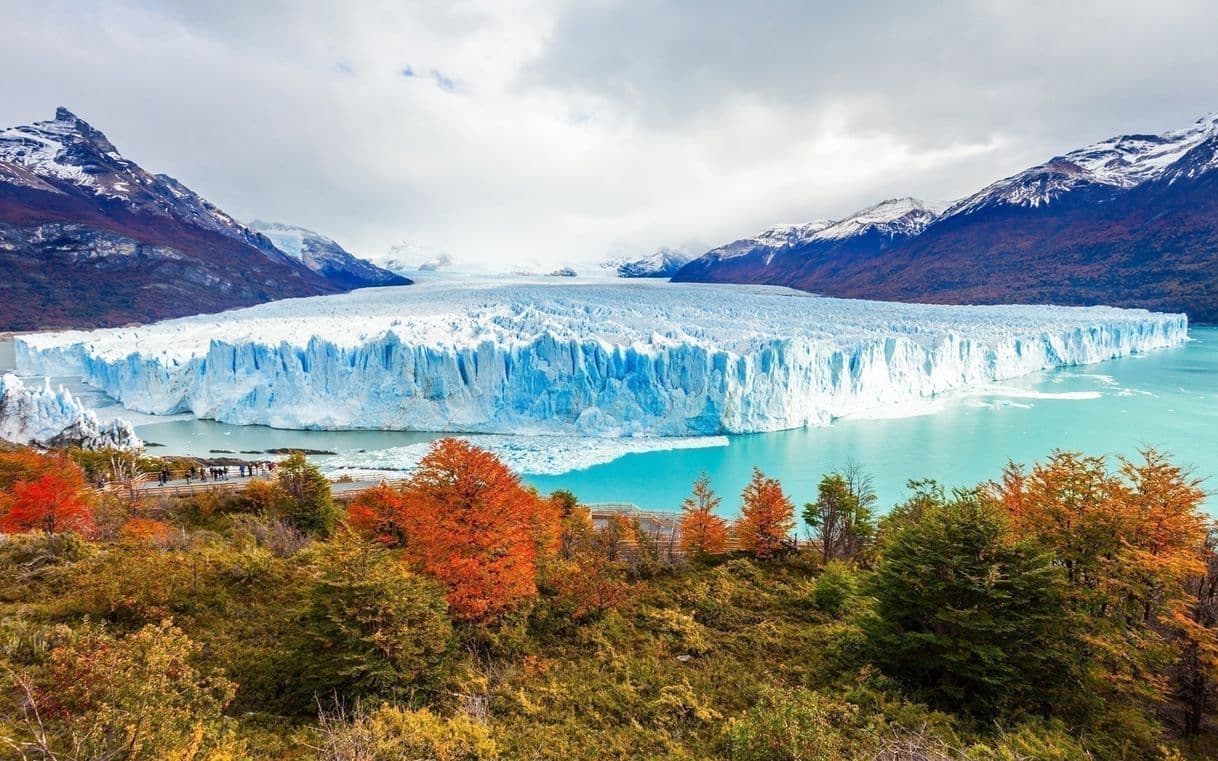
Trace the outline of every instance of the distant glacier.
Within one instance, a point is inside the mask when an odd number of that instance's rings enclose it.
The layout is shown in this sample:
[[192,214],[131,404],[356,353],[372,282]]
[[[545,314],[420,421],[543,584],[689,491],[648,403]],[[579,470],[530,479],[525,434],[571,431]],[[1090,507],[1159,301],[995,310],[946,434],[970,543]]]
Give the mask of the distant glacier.
[[305,429],[368,429],[613,436],[679,436],[772,431],[826,423],[835,418],[956,389],[980,386],[1053,367],[1091,363],[1178,344],[1188,339],[1185,315],[1101,307],[918,305],[825,298],[777,287],[624,282],[620,283],[464,282],[360,290],[344,295],[286,300],[215,315],[188,317],[141,327],[23,335],[15,340],[20,372],[77,377],[113,396],[130,409],[153,414],[185,413],[229,423]]

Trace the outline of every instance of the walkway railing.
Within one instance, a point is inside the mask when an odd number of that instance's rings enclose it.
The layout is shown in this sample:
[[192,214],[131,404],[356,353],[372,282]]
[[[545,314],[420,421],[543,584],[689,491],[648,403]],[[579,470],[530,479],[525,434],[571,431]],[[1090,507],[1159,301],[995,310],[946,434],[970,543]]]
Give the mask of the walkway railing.
[[[638,527],[661,552],[676,557],[683,556],[680,539],[680,512],[647,510],[629,503],[596,503],[587,505],[594,526],[604,529],[613,521],[625,520]],[[179,480],[161,483],[156,473],[142,473],[131,479],[105,483],[104,489],[130,498],[150,496],[180,497],[216,491],[230,492],[242,490],[253,481],[274,479],[274,474],[259,474],[252,476],[224,478],[201,481],[192,479],[188,484]],[[362,478],[330,481],[331,491],[335,499],[346,501],[354,498],[360,493],[384,484],[398,488],[408,482],[406,478]],[[625,537],[619,540],[619,549],[625,553],[636,552],[640,545],[637,537]],[[734,551],[741,548],[729,521],[728,541],[724,551]]]

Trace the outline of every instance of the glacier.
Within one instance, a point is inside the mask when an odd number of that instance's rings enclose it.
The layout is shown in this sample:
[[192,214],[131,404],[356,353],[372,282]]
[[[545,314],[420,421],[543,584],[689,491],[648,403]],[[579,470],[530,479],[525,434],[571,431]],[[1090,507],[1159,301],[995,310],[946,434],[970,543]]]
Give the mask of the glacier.
[[66,389],[52,390],[49,378],[44,380],[42,387],[28,386],[17,376],[11,373],[0,374],[0,439],[13,443],[46,447],[77,446],[87,449],[115,448],[120,449],[140,449],[143,445],[130,424],[121,419],[101,423],[93,410],[87,408]]
[[222,422],[302,429],[378,429],[447,432],[597,436],[691,436],[770,431],[828,423],[835,418],[950,391],[980,386],[1054,367],[1084,364],[1175,345],[1188,339],[1186,316],[1104,307],[924,305],[833,299],[777,287],[627,281],[592,283],[517,280],[480,282],[443,280],[405,288],[373,288],[335,296],[285,300],[213,315],[188,317],[137,327],[20,335],[15,340],[17,366],[25,373],[76,377],[114,397],[128,409],[154,414],[189,414]]

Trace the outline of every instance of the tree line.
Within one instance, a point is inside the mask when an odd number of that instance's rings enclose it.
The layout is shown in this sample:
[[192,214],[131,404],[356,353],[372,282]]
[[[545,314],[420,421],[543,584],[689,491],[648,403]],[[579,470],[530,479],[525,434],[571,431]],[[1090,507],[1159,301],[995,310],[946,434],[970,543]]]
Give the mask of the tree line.
[[0,454],[0,759],[437,758],[723,757],[736,759],[957,758],[1211,758],[1218,682],[1218,531],[1202,510],[1206,495],[1197,479],[1153,449],[1130,461],[1058,451],[1029,467],[1011,464],[992,482],[953,491],[932,480],[910,482],[908,498],[881,515],[869,475],[853,462],[819,480],[816,498],[798,510],[779,482],[755,468],[735,521],[724,520],[709,475],[698,477],[681,509],[678,556],[630,517],[594,524],[590,511],[568,492],[537,494],[492,454],[459,439],[441,439],[401,487],[383,485],[336,504],[324,476],[299,453],[239,493],[210,492],[181,498],[129,499],[96,491],[71,454],[14,449]]

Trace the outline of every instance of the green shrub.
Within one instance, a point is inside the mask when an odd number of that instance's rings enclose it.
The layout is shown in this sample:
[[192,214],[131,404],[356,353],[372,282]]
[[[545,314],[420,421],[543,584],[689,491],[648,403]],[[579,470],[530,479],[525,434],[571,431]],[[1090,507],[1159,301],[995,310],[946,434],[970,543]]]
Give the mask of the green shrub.
[[15,723],[19,733],[5,744],[22,749],[37,758],[121,758],[130,761],[205,757],[205,751],[225,748],[230,759],[240,750],[232,745],[222,710],[233,697],[235,687],[219,672],[201,665],[200,647],[168,621],[145,627],[125,637],[117,639],[98,626],[84,625],[67,642],[52,649],[40,664],[12,674],[10,688],[24,696],[21,721]]
[[392,705],[383,705],[371,713],[359,714],[349,723],[343,716],[322,716],[318,757],[322,761],[494,761],[500,758],[498,747],[487,728],[465,716],[441,717],[426,709],[412,710]]
[[851,704],[835,701],[813,691],[798,688],[793,690],[767,689],[755,706],[744,714],[729,721],[725,729],[727,756],[734,761],[840,761],[854,757],[860,743],[865,740],[861,732],[858,707]]
[[416,575],[382,546],[345,531],[318,548],[314,585],[309,595],[309,610],[305,618],[299,667],[302,685],[317,695],[337,694],[353,698],[372,696],[406,698],[420,688],[432,685],[441,673],[453,634],[442,587],[433,581]]
[[834,617],[840,617],[847,609],[850,602],[857,594],[857,581],[852,569],[840,561],[830,561],[816,581],[812,594],[813,605],[821,612]]
[[962,495],[946,505],[935,506],[897,528],[884,547],[870,588],[877,601],[876,615],[867,621],[873,661],[885,672],[928,701],[943,708],[984,717],[1027,711],[1048,713],[1062,708],[1078,675],[1071,658],[1077,650],[1062,597],[1062,579],[1047,553],[1028,543],[1013,541],[1002,513],[976,495]]
[[283,511],[280,517],[301,531],[323,537],[331,535],[338,522],[339,513],[333,501],[329,481],[322,475],[317,467],[307,462],[303,454],[295,452],[277,465],[278,486],[287,495],[287,499],[277,499],[279,509]]

